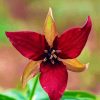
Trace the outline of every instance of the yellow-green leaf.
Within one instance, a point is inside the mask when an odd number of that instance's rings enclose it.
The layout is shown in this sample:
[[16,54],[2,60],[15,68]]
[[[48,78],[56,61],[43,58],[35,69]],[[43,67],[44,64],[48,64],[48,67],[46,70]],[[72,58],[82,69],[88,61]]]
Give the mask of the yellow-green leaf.
[[50,8],[49,7],[49,11],[46,18],[44,26],[44,34],[47,41],[50,46],[52,46],[52,44],[57,34],[56,29],[55,21],[54,21],[52,13],[52,9]]
[[62,59],[64,60],[60,60],[64,63],[65,66],[66,64],[67,69],[71,71],[78,72],[84,71],[87,67],[88,69],[88,64],[83,64],[76,59]]
[[39,71],[39,63],[41,62],[37,61],[32,61],[28,63],[23,73],[22,78],[22,87],[24,88],[25,87],[28,80],[29,80],[36,75]]

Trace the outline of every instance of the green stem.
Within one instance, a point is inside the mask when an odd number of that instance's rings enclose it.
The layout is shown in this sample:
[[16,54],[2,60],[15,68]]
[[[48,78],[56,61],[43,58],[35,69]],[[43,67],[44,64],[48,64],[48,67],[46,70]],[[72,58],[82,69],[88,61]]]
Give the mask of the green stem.
[[30,95],[29,100],[32,100],[32,98],[35,93],[35,92],[37,85],[39,75],[37,75],[33,86],[32,91]]

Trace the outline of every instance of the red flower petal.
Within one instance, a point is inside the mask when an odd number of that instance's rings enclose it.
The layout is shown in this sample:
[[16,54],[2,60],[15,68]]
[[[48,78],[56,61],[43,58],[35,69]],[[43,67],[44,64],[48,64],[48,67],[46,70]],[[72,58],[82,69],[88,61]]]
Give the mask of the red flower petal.
[[81,28],[73,28],[64,32],[58,39],[57,37],[54,43],[54,47],[55,45],[56,49],[61,50],[61,54],[60,52],[59,56],[64,59],[71,58],[76,58],[81,52],[85,45],[89,35],[92,25],[90,17],[88,17],[88,19],[85,25]]
[[30,59],[34,60],[38,60],[42,59],[42,54],[43,54],[45,49],[47,49],[47,44],[44,36],[35,32],[6,32],[7,37],[9,38],[15,48],[24,56]]
[[60,100],[61,96],[62,96],[67,84],[68,76],[68,75],[65,65],[64,66],[62,62],[58,63],[60,64],[53,64],[55,65],[51,64],[48,64],[42,63],[40,67],[40,73],[41,71],[40,78],[40,82],[43,88],[48,94],[50,98],[50,100]]

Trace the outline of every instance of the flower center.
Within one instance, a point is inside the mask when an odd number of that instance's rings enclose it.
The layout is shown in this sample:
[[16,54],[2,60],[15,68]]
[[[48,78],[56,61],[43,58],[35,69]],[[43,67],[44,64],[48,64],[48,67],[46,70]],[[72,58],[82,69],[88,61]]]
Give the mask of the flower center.
[[44,56],[45,56],[43,60],[44,62],[49,63],[56,64],[54,63],[59,63],[58,57],[57,54],[59,51],[60,50],[56,50],[52,48],[48,49],[50,50],[44,50]]

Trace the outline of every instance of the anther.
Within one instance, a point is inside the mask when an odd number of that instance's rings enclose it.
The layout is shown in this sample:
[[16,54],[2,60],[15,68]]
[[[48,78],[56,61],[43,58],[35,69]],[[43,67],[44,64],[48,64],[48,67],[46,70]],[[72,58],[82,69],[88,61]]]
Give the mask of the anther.
[[51,63],[54,64],[55,64],[54,60],[51,60]]
[[57,51],[54,50],[50,53],[53,54]]
[[44,50],[45,53],[48,53],[48,50]]
[[51,55],[49,59],[52,59],[53,57],[53,55]]
[[48,60],[47,59],[46,56],[43,60],[44,62]]
[[61,50],[56,50],[57,53],[61,53]]
[[57,57],[54,53],[53,56],[54,58],[58,58]]

